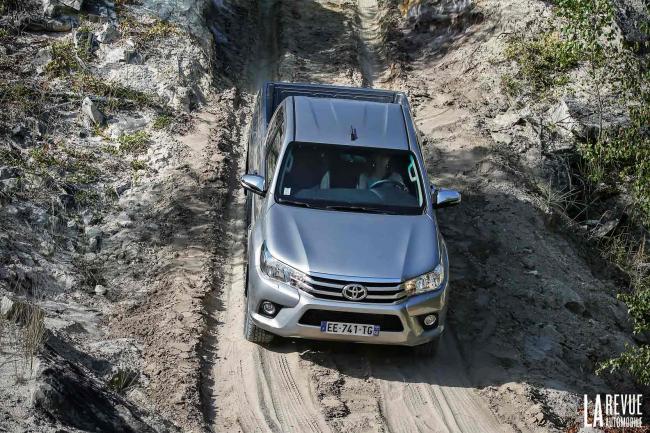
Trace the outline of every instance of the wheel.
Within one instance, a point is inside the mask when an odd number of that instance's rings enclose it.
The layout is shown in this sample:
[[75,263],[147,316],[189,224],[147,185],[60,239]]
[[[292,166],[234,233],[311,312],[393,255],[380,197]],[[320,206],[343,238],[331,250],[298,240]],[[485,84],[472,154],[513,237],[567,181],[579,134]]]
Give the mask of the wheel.
[[273,339],[274,335],[267,331],[256,326],[253,322],[251,317],[249,313],[248,304],[248,300],[246,300],[246,304],[244,324],[244,335],[245,339],[251,342],[258,344],[270,343]]
[[431,358],[435,357],[436,353],[437,353],[440,342],[440,337],[436,337],[436,338],[427,343],[413,347],[413,352],[416,356],[421,357],[427,357]]

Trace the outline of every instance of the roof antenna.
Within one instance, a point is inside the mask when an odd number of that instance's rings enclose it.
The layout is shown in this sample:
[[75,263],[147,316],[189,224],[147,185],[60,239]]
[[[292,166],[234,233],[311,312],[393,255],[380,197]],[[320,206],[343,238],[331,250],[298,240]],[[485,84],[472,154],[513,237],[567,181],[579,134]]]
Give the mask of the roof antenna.
[[354,141],[358,139],[358,137],[356,129],[352,126],[351,125],[350,137],[352,141]]

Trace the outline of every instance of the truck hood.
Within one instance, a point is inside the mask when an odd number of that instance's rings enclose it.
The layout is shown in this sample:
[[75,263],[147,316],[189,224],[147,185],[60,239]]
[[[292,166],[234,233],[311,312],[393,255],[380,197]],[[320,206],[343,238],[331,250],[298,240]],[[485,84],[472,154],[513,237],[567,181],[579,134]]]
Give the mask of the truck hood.
[[269,208],[264,219],[263,232],[268,250],[274,257],[303,272],[329,274],[358,278],[362,280],[368,278],[384,278],[402,281],[420,275],[433,269],[439,260],[438,244],[435,221],[427,215],[391,215],[310,209],[275,203]]

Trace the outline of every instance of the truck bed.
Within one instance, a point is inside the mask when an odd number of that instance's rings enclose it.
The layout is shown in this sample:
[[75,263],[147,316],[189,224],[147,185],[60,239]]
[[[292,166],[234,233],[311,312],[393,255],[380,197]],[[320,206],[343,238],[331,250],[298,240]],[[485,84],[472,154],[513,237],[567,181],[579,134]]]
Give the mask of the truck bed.
[[273,114],[280,103],[286,98],[292,96],[301,96],[352,99],[377,102],[407,104],[407,99],[403,93],[399,92],[379,89],[361,88],[315,84],[291,83],[279,82],[267,82],[263,88],[263,92],[266,122],[267,125]]

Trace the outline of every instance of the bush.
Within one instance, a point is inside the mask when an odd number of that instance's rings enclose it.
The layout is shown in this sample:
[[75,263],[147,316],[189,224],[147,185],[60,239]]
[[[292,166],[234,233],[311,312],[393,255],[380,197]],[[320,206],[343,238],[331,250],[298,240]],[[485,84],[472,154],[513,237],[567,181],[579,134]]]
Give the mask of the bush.
[[565,84],[567,81],[566,72],[577,66],[581,58],[580,54],[574,44],[562,39],[555,33],[547,33],[538,38],[530,40],[523,38],[517,38],[510,41],[505,53],[508,60],[516,60],[520,65],[519,76],[530,84],[535,91],[544,91],[553,86]]
[[171,125],[173,119],[170,115],[162,114],[164,115],[157,116],[153,123],[152,127],[157,130],[160,130],[165,129]]
[[113,390],[121,394],[124,394],[137,385],[139,377],[139,373],[135,371],[128,369],[124,369],[120,368],[110,379],[107,385]]
[[75,55],[76,49],[71,41],[57,41],[52,44],[52,59],[45,67],[45,71],[49,76],[59,77],[67,75],[71,72],[75,72],[81,69],[80,65]]
[[134,40],[137,49],[142,50],[146,49],[149,44],[154,41],[163,38],[179,34],[180,32],[179,28],[175,25],[167,21],[157,20],[150,24],[144,24],[134,16],[128,16],[121,20],[120,26],[122,33],[128,35]]
[[118,138],[119,147],[120,153],[138,154],[143,153],[147,148],[150,140],[150,136],[147,132],[143,131],[139,131],[132,134],[127,134],[123,135]]
[[84,93],[107,98],[106,106],[110,110],[134,104],[138,106],[152,106],[157,104],[155,98],[143,92],[135,90],[114,82],[108,82],[100,78],[87,74],[80,74],[74,78],[72,85],[75,90]]
[[625,370],[635,377],[638,382],[645,385],[650,385],[650,346],[634,347],[630,347],[628,346],[626,351],[617,358],[609,360],[602,364],[601,365],[598,370],[599,373],[605,371],[613,372],[621,370]]
[[131,167],[133,171],[137,171],[144,170],[147,168],[146,162],[145,162],[141,160],[135,159],[131,161]]

